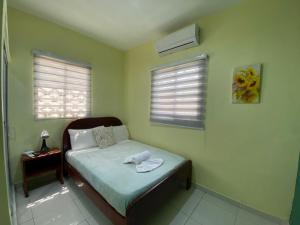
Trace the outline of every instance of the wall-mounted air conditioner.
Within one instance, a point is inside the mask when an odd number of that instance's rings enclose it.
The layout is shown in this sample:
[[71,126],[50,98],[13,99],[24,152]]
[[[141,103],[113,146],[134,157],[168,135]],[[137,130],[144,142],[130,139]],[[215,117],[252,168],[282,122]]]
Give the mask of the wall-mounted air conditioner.
[[199,29],[198,25],[194,24],[193,24],[175,32],[167,36],[160,40],[156,43],[156,49],[159,54],[162,55],[173,53],[180,50],[197,46],[199,45]]

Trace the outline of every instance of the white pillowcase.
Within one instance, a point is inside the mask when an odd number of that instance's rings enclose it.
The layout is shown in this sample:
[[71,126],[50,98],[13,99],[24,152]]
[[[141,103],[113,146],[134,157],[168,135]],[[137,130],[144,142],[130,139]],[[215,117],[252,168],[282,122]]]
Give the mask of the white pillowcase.
[[71,144],[72,150],[78,150],[97,146],[97,144],[93,134],[93,129],[68,129],[68,130],[70,137]]
[[100,126],[99,127],[93,128],[93,132],[96,142],[101,149],[104,148],[108,147],[116,143],[115,142],[113,135],[112,127],[108,127]]
[[120,125],[122,126],[114,126],[112,127],[114,139],[116,143],[118,143],[122,141],[127,140],[129,139],[129,135],[127,127],[124,125]]

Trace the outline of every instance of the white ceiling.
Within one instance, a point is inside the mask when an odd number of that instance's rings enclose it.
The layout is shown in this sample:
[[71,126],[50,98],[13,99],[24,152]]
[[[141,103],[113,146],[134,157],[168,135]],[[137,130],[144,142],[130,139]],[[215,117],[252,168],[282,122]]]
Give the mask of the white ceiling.
[[239,1],[240,0],[8,0],[8,4],[13,7],[48,20],[63,26],[79,32],[117,48],[125,50],[135,47],[149,40],[180,28],[191,23],[196,19],[202,16],[218,11]]

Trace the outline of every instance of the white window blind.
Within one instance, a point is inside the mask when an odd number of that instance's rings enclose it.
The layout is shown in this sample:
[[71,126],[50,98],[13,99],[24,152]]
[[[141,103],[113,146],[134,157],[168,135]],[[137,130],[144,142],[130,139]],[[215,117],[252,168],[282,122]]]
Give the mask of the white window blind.
[[151,110],[150,120],[154,122],[197,128],[204,128],[204,120],[205,104],[207,72],[207,57],[202,57],[195,60],[177,65],[154,70],[152,72]]
[[34,54],[34,111],[36,119],[57,118],[72,118],[85,117],[90,114],[91,106],[91,71],[90,67],[78,64],[41,54]]

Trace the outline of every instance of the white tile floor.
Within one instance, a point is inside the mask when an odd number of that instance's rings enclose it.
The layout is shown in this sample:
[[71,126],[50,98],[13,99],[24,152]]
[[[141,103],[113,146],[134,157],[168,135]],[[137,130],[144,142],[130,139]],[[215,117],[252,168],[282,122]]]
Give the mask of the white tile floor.
[[[113,225],[81,191],[77,189],[70,179],[65,185],[60,185],[57,181],[50,184],[31,191],[30,192],[29,198],[25,198],[21,189],[18,189],[16,193],[17,205],[17,216],[19,225]],[[198,189],[192,189],[188,191],[181,191],[159,208],[158,212],[152,212],[148,219],[145,219],[145,225],[280,225],[262,217],[240,208],[225,201],[215,197]]]

